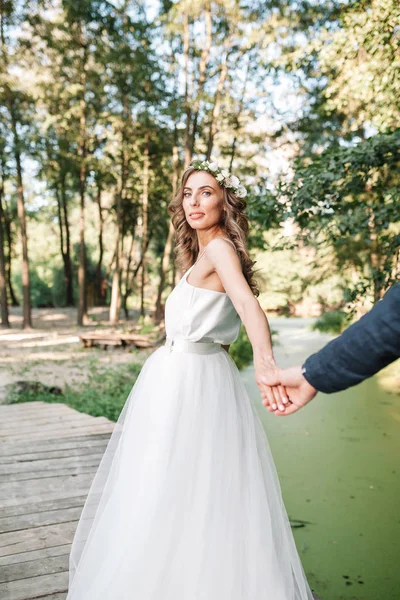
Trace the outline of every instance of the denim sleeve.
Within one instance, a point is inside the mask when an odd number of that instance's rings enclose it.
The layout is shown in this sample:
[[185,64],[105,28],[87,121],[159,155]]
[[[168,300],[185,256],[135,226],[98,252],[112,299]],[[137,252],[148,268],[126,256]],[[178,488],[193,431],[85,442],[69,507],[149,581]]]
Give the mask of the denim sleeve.
[[310,356],[304,363],[304,376],[310,384],[318,390],[325,393],[333,393],[355,385],[374,374],[395,360],[400,357],[400,283],[391,287],[382,299],[374,306],[372,310],[344,331],[341,335],[330,342],[318,352]]

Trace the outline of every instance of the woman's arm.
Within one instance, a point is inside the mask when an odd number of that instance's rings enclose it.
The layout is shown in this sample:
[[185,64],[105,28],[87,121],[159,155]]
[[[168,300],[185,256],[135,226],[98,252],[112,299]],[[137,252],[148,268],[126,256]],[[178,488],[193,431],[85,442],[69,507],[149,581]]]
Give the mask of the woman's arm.
[[213,270],[217,273],[224,288],[231,300],[243,323],[252,346],[257,385],[263,398],[269,402],[271,406],[283,410],[285,405],[288,401],[284,388],[280,385],[279,376],[279,370],[276,365],[273,353],[270,328],[266,317],[258,301],[254,296],[242,272],[241,264],[238,256],[231,244],[220,238],[215,238],[206,246],[205,257],[212,266]]

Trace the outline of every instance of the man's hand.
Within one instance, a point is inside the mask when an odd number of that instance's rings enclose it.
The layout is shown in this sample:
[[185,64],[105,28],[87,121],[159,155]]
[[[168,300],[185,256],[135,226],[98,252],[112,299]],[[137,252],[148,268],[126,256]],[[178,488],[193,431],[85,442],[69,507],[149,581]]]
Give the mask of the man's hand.
[[310,385],[301,372],[301,366],[297,366],[286,369],[279,369],[279,377],[281,385],[285,387],[290,402],[285,405],[284,411],[275,409],[267,399],[263,400],[263,403],[269,412],[273,412],[278,416],[285,416],[294,413],[303,407],[315,397],[318,392],[314,387]]

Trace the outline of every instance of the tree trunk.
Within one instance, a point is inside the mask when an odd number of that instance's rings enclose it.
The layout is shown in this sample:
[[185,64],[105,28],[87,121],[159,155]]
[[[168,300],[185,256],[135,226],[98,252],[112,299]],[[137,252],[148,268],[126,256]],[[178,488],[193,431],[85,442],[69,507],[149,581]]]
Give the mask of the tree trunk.
[[103,282],[102,271],[102,266],[104,250],[103,243],[103,235],[104,223],[102,206],[101,201],[101,197],[102,191],[100,182],[98,180],[97,184],[97,188],[96,201],[98,209],[99,225],[98,239],[99,251],[99,256],[96,267],[96,280],[97,302],[98,306],[105,306],[105,298]]
[[129,312],[127,306],[127,301],[130,291],[129,285],[130,275],[130,270],[135,243],[135,239],[134,232],[132,232],[131,241],[127,259],[125,275],[125,291],[122,298],[122,309],[124,312],[124,314],[127,321],[129,318]]
[[121,266],[120,267],[121,259],[121,238],[122,234],[121,225],[121,206],[122,182],[120,188],[117,192],[116,203],[117,221],[116,228],[115,264],[112,281],[111,300],[110,304],[109,319],[113,325],[117,324],[120,316],[121,298],[120,276]]
[[79,292],[78,303],[78,325],[83,327],[87,322],[87,305],[86,282],[86,257],[85,234],[85,202],[86,166],[84,157],[85,155],[85,150],[82,146],[81,151],[82,162],[80,170],[79,181],[80,203],[80,220],[79,229],[80,237],[79,256],[78,279]]
[[7,212],[3,206],[3,214],[6,240],[8,252],[5,265],[7,285],[10,297],[11,302],[11,306],[15,307],[20,305],[20,304],[14,292],[12,284],[12,244],[11,223],[11,219]]
[[[80,238],[79,255],[78,282],[79,291],[78,298],[78,306],[77,325],[82,326],[87,324],[87,281],[86,258],[85,231],[85,194],[86,190],[87,160],[87,103],[86,103],[84,91],[80,100],[80,138],[78,155],[80,160],[79,183],[80,207],[80,215],[79,234]],[[86,87],[86,74],[87,48],[83,39],[82,31],[80,31],[80,43],[83,49],[82,66],[80,81],[83,91]]]
[[212,43],[212,17],[210,4],[208,1],[204,8],[204,12],[206,27],[206,41],[201,56],[199,68],[199,82],[193,109],[192,128],[190,139],[190,161],[192,160],[196,139],[200,104],[206,79],[206,71],[209,59],[209,56]]
[[17,127],[17,122],[11,96],[9,97],[9,106],[11,118],[11,122],[14,141],[14,153],[17,171],[17,207],[21,238],[22,248],[22,268],[23,306],[23,329],[32,329],[31,310],[30,287],[29,261],[28,254],[28,243],[26,225],[26,219],[24,199],[24,191],[22,177],[22,171],[20,149],[20,144]]
[[68,220],[67,223],[65,240],[64,237],[64,229],[65,223],[63,223],[63,206],[66,202],[65,196],[65,177],[63,177],[60,188],[56,190],[57,208],[60,236],[60,248],[63,262],[65,291],[66,297],[66,306],[73,306],[72,290],[71,269],[70,255],[68,245],[69,247],[69,235]]
[[169,266],[172,249],[173,245],[174,229],[171,220],[170,222],[168,234],[165,246],[163,256],[160,263],[159,281],[154,320],[156,324],[160,323],[164,318],[164,311],[162,305],[162,293],[165,287],[166,273]]
[[[134,282],[137,276],[139,271],[141,270],[142,262],[142,258],[141,256],[138,263],[135,267],[132,272],[132,276],[130,278],[129,283],[126,288],[125,295],[125,306],[126,308],[127,300],[132,292],[134,287]],[[151,240],[151,236],[149,234],[146,244],[145,254],[146,253]],[[127,315],[127,310],[126,313]]]
[[71,255],[70,228],[69,223],[66,188],[65,175],[64,173],[61,183],[61,192],[62,212],[64,220],[65,234],[65,248],[64,252],[65,256],[64,263],[64,273],[66,289],[66,302],[67,306],[74,306],[73,287],[73,277]]
[[140,314],[143,318],[145,316],[144,295],[146,270],[145,257],[147,245],[148,229],[148,197],[149,175],[149,133],[146,131],[145,138],[143,173],[143,184],[142,207],[142,232],[141,255],[141,261],[142,265],[141,270],[141,285],[140,292],[141,296],[140,309]]
[[240,118],[243,111],[244,106],[244,102],[247,84],[250,69],[249,66],[249,62],[247,62],[246,70],[238,110],[235,116],[234,128],[234,134],[231,146],[231,153],[230,160],[229,171],[233,171],[233,164],[235,157],[238,137],[238,133],[240,129]]
[[192,160],[191,139],[192,141],[192,117],[189,99],[190,95],[189,84],[189,59],[190,39],[189,18],[186,11],[183,16],[184,22],[183,42],[184,48],[184,75],[185,81],[184,104],[186,116],[186,125],[184,137],[184,169],[186,169],[190,164]]
[[[154,322],[159,324],[164,317],[164,312],[162,308],[162,295],[165,285],[166,273],[168,269],[170,261],[173,244],[174,232],[174,228],[172,224],[172,220],[170,220],[168,234],[160,266],[160,276],[157,295],[156,305],[154,313]],[[175,126],[174,137],[174,143],[172,160],[174,169],[173,173],[172,188],[172,197],[174,197],[177,191],[179,171],[179,161],[177,139],[177,129]]]
[[210,160],[212,154],[215,136],[217,131],[218,121],[220,113],[221,103],[221,97],[223,90],[228,71],[228,61],[231,48],[231,38],[228,38],[225,58],[224,62],[220,66],[220,73],[214,100],[214,104],[212,109],[207,152],[207,160]]
[[7,289],[7,285],[5,264],[4,241],[4,232],[3,221],[4,223],[3,212],[2,199],[4,187],[3,180],[0,188],[0,291],[1,313],[1,326],[5,328],[10,328],[8,308]]

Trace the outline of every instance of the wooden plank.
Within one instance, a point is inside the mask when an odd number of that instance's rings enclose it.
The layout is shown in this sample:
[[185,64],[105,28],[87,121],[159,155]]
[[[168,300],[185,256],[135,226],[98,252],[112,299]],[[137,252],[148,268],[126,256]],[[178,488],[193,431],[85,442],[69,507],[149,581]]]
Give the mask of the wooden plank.
[[66,555],[69,556],[71,545],[70,543],[68,544],[62,544],[54,546],[50,546],[36,550],[33,550],[16,554],[0,557],[0,567],[20,563],[24,563],[28,561],[39,559],[47,559],[47,557]]
[[29,402],[24,402],[0,405],[0,415],[2,420],[9,421],[13,420],[16,418],[22,419],[41,415],[45,418],[49,418],[55,416],[63,416],[67,417],[74,413],[85,414],[69,406],[64,402],[49,402],[41,401],[39,406],[36,405],[40,403],[36,401]]
[[1,499],[0,504],[2,508],[7,509],[11,507],[28,506],[30,502],[36,503],[42,501],[44,498],[49,501],[56,501],[70,498],[74,496],[81,496],[87,494],[90,484],[94,476],[85,474],[78,477],[89,477],[88,481],[86,485],[82,484],[78,487],[66,486],[62,489],[56,488],[46,492],[45,497],[39,488],[36,493],[27,497],[15,496],[8,498]]
[[0,584],[3,583],[34,577],[68,571],[69,564],[69,554],[63,554],[55,556],[48,557],[44,560],[40,559],[25,561],[21,564],[16,563],[3,566],[0,572]]
[[0,428],[0,436],[12,436],[16,433],[23,431],[35,430],[38,426],[42,430],[50,429],[54,427],[60,428],[68,426],[75,427],[93,426],[93,424],[112,424],[109,420],[104,417],[93,417],[89,415],[80,416],[79,414],[67,416],[58,416],[51,419],[30,419],[29,421],[17,420],[11,424],[9,424]]
[[30,600],[65,600],[67,595],[67,591],[48,595],[40,595],[39,597],[27,599]]
[[61,403],[34,402],[0,406],[0,571],[0,600],[64,600],[67,593],[69,552],[78,521],[91,483],[116,424],[103,417],[93,417],[75,410]]
[[0,475],[0,485],[9,482],[18,482],[28,481],[30,486],[33,481],[42,480],[51,477],[63,477],[74,476],[86,473],[95,473],[98,467],[99,462],[97,460],[94,465],[89,465],[84,462],[80,465],[76,465],[75,467],[55,469],[51,469],[42,471],[37,471],[17,473],[6,474]]
[[23,579],[6,583],[0,584],[0,596],[1,600],[32,600],[36,598],[43,600],[43,596],[52,594],[54,598],[54,593],[59,594],[67,591],[68,583],[68,572],[59,573]]
[[[72,448],[88,448],[101,442],[108,443],[110,435],[107,433],[93,433],[91,434],[82,434],[74,439],[59,437],[55,439],[41,440],[36,441],[34,447],[34,451],[43,451],[64,450]],[[32,451],[32,443],[28,439],[16,442],[6,441],[0,445],[0,450],[3,456],[12,456],[17,453],[30,452]]]
[[0,507],[0,519],[6,520],[4,519],[22,515],[34,515],[43,512],[51,511],[66,508],[70,508],[82,506],[86,500],[87,494],[71,496],[54,500],[47,500],[43,499],[39,502],[31,502],[30,498],[23,504],[19,504],[6,507]]
[[72,543],[73,538],[77,525],[77,521],[71,521],[69,522],[30,528],[20,531],[8,532],[0,534],[0,556],[4,556],[38,549],[56,545]]
[[61,402],[50,403],[42,401],[33,401],[31,402],[25,402],[10,404],[6,404],[0,405],[0,417],[3,418],[3,414],[7,418],[18,415],[27,415],[31,414],[34,415],[41,411],[42,413],[47,415],[52,414],[60,414],[63,412],[67,415],[69,410],[75,410]]
[[102,456],[106,447],[106,443],[100,442],[102,443],[84,448],[56,449],[39,452],[17,453],[13,455],[7,455],[3,457],[0,457],[0,468],[14,463],[18,464],[23,463],[33,463],[46,460],[51,461],[55,461],[59,459],[78,457],[86,457],[90,458]]
[[78,468],[82,466],[98,466],[102,456],[101,453],[87,455],[83,454],[70,457],[45,459],[29,461],[15,461],[15,463],[0,464],[0,481],[4,478],[26,474],[33,474],[37,477],[39,473],[50,474],[52,470]]
[[13,532],[26,529],[33,527],[38,527],[46,525],[53,525],[59,523],[63,523],[71,521],[78,521],[82,511],[82,506],[67,508],[64,507],[60,509],[27,514],[4,518],[0,518],[0,535],[2,533]]
[[[112,432],[113,426],[107,423],[101,424],[94,423],[91,427],[85,424],[80,427],[70,427],[67,429],[62,427],[58,428],[50,428],[45,431],[38,429],[29,432],[30,440],[35,441],[45,438],[48,439],[55,439],[62,435],[69,438],[81,435],[83,432],[88,433],[101,433]],[[22,440],[21,441],[26,440],[26,434],[19,435],[12,436],[12,441]],[[2,435],[0,438],[0,442],[3,437]]]
[[92,424],[94,418],[96,422],[104,423],[109,421],[103,417],[93,417],[89,415],[72,414],[67,416],[63,415],[55,415],[51,417],[43,418],[40,414],[26,420],[20,419],[13,419],[12,421],[8,421],[6,424],[4,421],[0,427],[0,435],[11,435],[15,432],[33,429],[37,426],[41,427],[59,425],[61,424],[66,425],[77,423],[82,424]]
[[[24,503],[27,502],[29,497],[31,501],[35,502],[41,499],[50,499],[58,497],[66,497],[72,490],[80,490],[80,495],[82,495],[82,490],[86,490],[88,485],[93,479],[93,473],[81,474],[68,477],[60,476],[44,478],[37,480],[29,480],[13,482],[0,483],[0,501],[3,506],[9,506],[15,503],[18,499]],[[29,496],[27,499],[27,490],[29,490]]]

